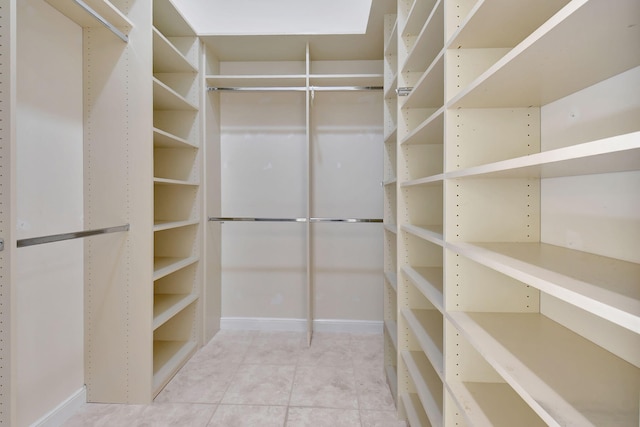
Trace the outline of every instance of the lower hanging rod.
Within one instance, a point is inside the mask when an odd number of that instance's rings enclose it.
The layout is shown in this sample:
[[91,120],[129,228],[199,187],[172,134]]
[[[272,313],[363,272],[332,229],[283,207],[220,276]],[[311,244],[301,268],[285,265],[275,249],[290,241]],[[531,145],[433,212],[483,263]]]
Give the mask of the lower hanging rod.
[[383,90],[383,86],[310,86],[308,87],[304,86],[298,87],[276,86],[272,87],[268,86],[266,87],[207,87],[207,91],[249,92],[288,92],[299,91],[304,92],[308,90],[314,92],[320,92],[324,91],[327,92],[350,91],[376,91]]
[[321,217],[301,218],[264,218],[242,217],[209,217],[208,220],[212,222],[291,222],[299,222],[303,223],[308,222],[314,223],[325,222],[360,223],[382,223],[384,219],[378,218],[325,218]]
[[17,248],[37,245],[41,244],[86,237],[103,234],[107,234],[117,232],[128,231],[130,227],[129,224],[124,225],[76,232],[65,233],[17,240]]

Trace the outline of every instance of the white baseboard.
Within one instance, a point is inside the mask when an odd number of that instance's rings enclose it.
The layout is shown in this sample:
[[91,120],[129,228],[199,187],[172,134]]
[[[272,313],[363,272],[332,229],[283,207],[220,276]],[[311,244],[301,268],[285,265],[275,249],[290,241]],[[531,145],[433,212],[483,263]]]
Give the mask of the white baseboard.
[[[276,331],[306,332],[306,319],[284,318],[261,318],[239,317],[222,317],[220,324],[220,329],[227,330],[243,330]],[[383,321],[366,321],[334,319],[317,319],[313,321],[313,327],[314,331],[319,332],[364,333],[383,333]]]
[[84,385],[83,387],[73,394],[68,398],[47,414],[31,425],[31,427],[56,427],[60,426],[75,414],[87,401],[86,388]]

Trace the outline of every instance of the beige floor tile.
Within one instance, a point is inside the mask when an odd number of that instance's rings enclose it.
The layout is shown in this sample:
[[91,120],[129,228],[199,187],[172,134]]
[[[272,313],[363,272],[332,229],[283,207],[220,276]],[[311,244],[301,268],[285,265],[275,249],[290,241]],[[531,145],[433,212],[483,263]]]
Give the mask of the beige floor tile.
[[109,404],[94,404],[88,403],[81,408],[76,414],[63,424],[63,427],[85,427],[89,426],[94,427],[131,426],[136,426],[142,413],[145,409],[147,405],[131,405]]
[[153,404],[146,407],[140,417],[137,427],[175,427],[179,426],[200,427],[206,426],[216,409],[216,405],[204,404],[186,404],[166,403],[164,404]]
[[290,406],[299,406],[310,407],[314,406],[327,408],[358,409],[358,403],[353,368],[314,366],[299,366],[297,369],[290,402]]
[[266,332],[256,336],[252,342],[245,356],[243,363],[248,364],[283,365],[293,365],[297,364],[300,353],[306,345],[303,340],[305,334],[294,332]]
[[286,406],[266,406],[244,405],[220,405],[217,409],[215,413],[207,427],[282,427],[285,421],[287,409]]
[[360,417],[357,410],[334,409],[322,408],[308,408],[290,407],[288,413],[286,427],[361,427]]
[[333,342],[330,338],[323,335],[317,336],[315,333],[310,347],[305,347],[300,353],[298,361],[298,366],[321,366],[344,367],[352,367],[352,362],[350,344],[350,337],[345,333],[343,338],[339,333]]
[[192,361],[182,369],[178,373],[157,396],[155,400],[156,403],[170,402],[179,403],[219,403],[224,395],[232,380],[233,376],[239,365],[218,363],[205,360]]
[[295,372],[295,366],[269,365],[260,365],[244,364],[239,367],[234,376],[232,382],[222,400],[223,404],[243,404],[266,405],[287,405],[290,395]]
[[373,411],[361,410],[360,413],[362,427],[407,427],[407,424],[403,421],[397,419],[395,411]]
[[241,363],[245,356],[257,332],[253,331],[230,331],[222,330],[217,333],[211,341],[204,346],[192,357],[190,361],[198,362],[205,360],[210,362],[229,363]]
[[360,409],[391,411],[395,410],[395,405],[381,366],[373,368],[362,366],[355,369],[356,388],[358,393],[359,404]]

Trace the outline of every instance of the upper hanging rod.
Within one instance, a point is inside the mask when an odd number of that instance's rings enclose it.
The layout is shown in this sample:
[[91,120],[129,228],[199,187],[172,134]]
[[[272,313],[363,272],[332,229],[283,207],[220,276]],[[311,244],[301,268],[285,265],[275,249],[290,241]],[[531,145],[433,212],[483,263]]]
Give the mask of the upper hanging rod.
[[113,233],[115,232],[128,231],[130,227],[129,224],[124,225],[76,232],[65,233],[25,239],[17,240],[17,248],[60,241],[86,237],[95,235]]
[[76,4],[82,8],[91,15],[113,33],[119,38],[126,43],[128,43],[128,36],[122,32],[92,8],[82,0],[73,0]]
[[303,218],[264,218],[242,217],[209,217],[208,220],[214,222],[231,222],[235,221],[242,222],[291,222],[335,222],[358,223],[382,223],[384,219],[376,218],[323,218],[319,217]]
[[271,92],[294,91],[305,91],[309,90],[314,92],[331,91],[335,92],[340,91],[360,91],[383,90],[383,86],[309,86],[308,88],[305,86],[298,87],[276,86],[272,87],[269,86],[265,87],[207,87],[207,91],[224,91],[247,92]]

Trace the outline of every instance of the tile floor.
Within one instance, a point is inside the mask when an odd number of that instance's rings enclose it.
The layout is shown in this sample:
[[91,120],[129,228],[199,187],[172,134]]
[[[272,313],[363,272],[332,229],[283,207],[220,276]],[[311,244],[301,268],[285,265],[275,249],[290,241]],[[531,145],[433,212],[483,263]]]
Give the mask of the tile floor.
[[404,427],[406,423],[396,420],[394,404],[383,374],[383,335],[367,335],[316,333],[310,348],[306,344],[306,333],[281,332],[233,331],[221,331],[186,364],[150,405],[119,405],[87,404],[66,423],[64,427],[134,426],[139,427],[268,427],[272,426],[287,427]]

